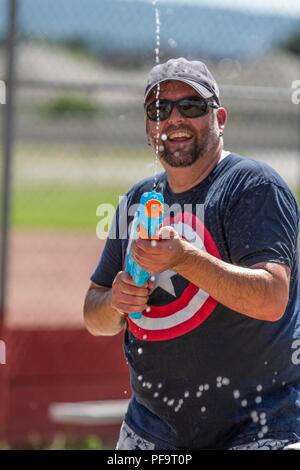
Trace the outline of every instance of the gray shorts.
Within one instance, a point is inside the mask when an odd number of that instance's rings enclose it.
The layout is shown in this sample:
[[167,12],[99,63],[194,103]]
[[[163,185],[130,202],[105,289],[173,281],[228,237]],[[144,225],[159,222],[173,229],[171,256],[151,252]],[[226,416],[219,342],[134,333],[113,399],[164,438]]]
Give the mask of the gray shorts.
[[[120,431],[119,439],[115,450],[160,450],[155,447],[155,444],[143,438],[138,435],[123,421]],[[288,445],[289,441],[287,440],[261,439],[256,441],[231,448],[227,450],[282,450]]]

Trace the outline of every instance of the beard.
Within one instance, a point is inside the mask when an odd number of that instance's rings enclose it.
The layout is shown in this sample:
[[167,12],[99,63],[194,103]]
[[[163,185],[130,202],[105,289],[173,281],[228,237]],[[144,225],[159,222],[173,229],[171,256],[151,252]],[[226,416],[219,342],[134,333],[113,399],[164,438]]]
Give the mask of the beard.
[[205,156],[219,141],[219,131],[214,128],[215,127],[210,127],[209,131],[203,136],[199,136],[195,139],[193,143],[187,142],[184,146],[179,144],[177,148],[174,144],[170,145],[169,146],[168,142],[164,142],[164,150],[160,154],[160,158],[164,161],[170,166],[176,168],[183,167],[187,167],[193,165],[197,161]]

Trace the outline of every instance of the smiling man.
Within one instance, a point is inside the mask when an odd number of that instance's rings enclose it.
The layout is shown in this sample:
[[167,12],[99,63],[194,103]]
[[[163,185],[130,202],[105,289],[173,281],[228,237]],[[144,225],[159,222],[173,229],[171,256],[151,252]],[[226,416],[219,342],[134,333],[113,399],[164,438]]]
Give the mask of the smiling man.
[[[297,255],[298,209],[291,191],[279,175],[267,165],[223,150],[223,142],[227,113],[221,105],[218,86],[204,63],[180,58],[155,66],[150,73],[145,95],[146,131],[149,143],[158,154],[165,171],[155,178],[151,177],[136,184],[127,193],[127,206],[138,203],[143,192],[155,189],[163,193],[167,209],[159,241],[137,240],[131,244],[133,257],[141,266],[155,275],[155,280],[142,287],[135,286],[123,266],[129,239],[121,237],[122,227],[118,227],[118,239],[108,238],[100,262],[91,278],[92,282],[86,296],[84,314],[87,328],[93,335],[113,335],[125,328],[125,353],[129,363],[133,395],[120,434],[118,449],[279,449],[297,440],[300,432],[299,402],[300,394],[300,369],[292,360],[295,342],[300,337],[299,312],[297,305],[298,266]],[[128,313],[143,311],[142,319],[131,319]],[[119,208],[116,215],[122,214],[128,224],[132,219]]]

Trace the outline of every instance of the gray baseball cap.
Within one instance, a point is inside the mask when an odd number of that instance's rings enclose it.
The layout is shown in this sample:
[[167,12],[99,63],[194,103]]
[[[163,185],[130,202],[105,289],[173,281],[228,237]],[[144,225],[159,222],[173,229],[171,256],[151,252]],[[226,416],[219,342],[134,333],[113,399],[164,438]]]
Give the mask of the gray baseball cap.
[[207,67],[202,61],[189,61],[182,57],[175,59],[171,59],[164,63],[156,65],[152,68],[148,77],[148,80],[145,92],[145,100],[151,91],[160,83],[164,81],[173,80],[181,81],[193,87],[202,97],[206,99],[214,97],[218,104],[220,104],[220,95],[219,88],[216,81]]

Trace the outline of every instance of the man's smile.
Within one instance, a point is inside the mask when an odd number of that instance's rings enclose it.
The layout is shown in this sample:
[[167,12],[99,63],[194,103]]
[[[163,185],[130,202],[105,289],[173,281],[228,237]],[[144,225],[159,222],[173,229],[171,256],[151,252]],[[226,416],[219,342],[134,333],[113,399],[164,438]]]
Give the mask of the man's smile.
[[174,141],[179,142],[184,141],[192,139],[193,135],[192,133],[186,130],[180,130],[176,131],[172,131],[167,134],[168,140],[172,142]]

